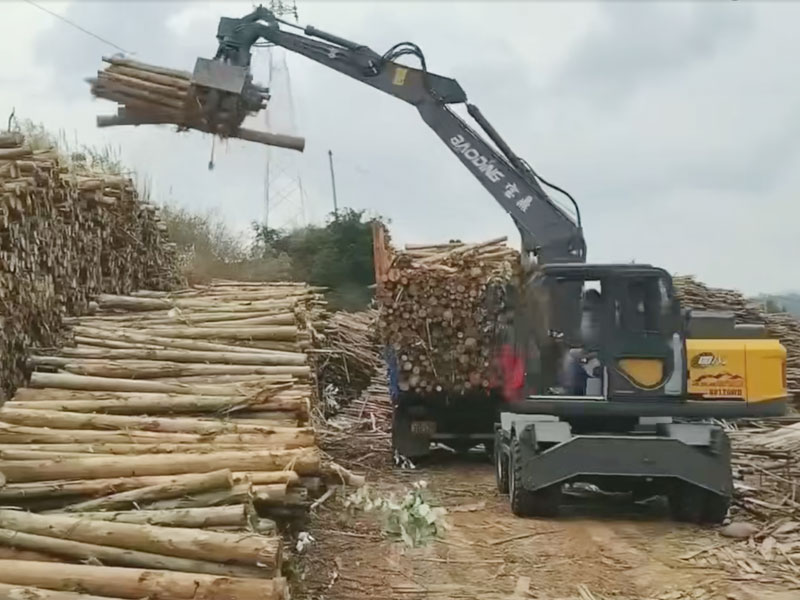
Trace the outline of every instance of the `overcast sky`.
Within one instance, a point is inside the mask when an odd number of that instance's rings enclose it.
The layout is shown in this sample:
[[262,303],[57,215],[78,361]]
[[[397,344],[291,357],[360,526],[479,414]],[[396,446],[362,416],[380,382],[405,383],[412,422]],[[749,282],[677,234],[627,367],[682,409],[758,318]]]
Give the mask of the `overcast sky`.
[[[695,274],[708,283],[754,293],[800,289],[796,257],[800,255],[800,81],[798,74],[800,3],[764,1],[644,2],[312,2],[298,0],[300,21],[367,45],[380,53],[398,41],[412,41],[423,47],[430,70],[456,79],[510,144],[546,178],[569,190],[581,204],[591,262],[651,262],[676,273]],[[420,119],[414,108],[299,56],[288,55],[288,77],[275,75],[271,128],[291,133],[288,106],[294,105],[297,132],[308,140],[303,155],[273,150],[273,165],[301,177],[306,203],[286,201],[272,208],[271,226],[323,221],[332,208],[327,151],[333,150],[340,205],[366,209],[391,219],[393,237],[399,241],[479,240],[507,233],[515,246],[518,235],[509,218]],[[114,113],[113,103],[92,100],[85,79],[102,67],[101,57],[117,51],[23,1],[0,4],[0,121],[12,111],[85,142],[119,147],[126,163],[152,181],[158,199],[202,210],[217,209],[235,228],[264,217],[267,149],[238,141],[216,146],[216,168],[209,172],[210,137],[155,127],[96,129],[95,115]],[[141,61],[191,70],[197,56],[213,57],[219,16],[242,16],[253,8],[250,2],[38,2],[128,51]],[[255,51],[255,79],[267,83],[267,50]],[[256,125],[266,127],[263,114]]]

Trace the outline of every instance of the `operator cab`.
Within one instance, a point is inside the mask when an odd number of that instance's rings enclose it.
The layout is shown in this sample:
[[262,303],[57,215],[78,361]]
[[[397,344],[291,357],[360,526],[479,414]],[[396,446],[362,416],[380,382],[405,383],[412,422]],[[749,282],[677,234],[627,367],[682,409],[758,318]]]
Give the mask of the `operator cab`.
[[551,264],[541,267],[528,281],[526,316],[530,326],[522,329],[528,363],[526,387],[529,394],[603,400],[624,400],[628,397],[639,401],[681,397],[685,394],[685,352],[682,340],[683,321],[679,304],[675,298],[670,275],[662,269],[646,265]]

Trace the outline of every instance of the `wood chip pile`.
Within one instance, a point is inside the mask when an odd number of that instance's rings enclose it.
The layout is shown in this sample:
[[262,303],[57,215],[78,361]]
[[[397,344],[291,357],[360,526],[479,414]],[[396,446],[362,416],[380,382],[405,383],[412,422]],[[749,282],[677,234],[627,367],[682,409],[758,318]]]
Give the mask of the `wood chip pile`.
[[[355,313],[343,312],[334,313],[328,322],[325,337],[325,348],[320,351],[317,369],[325,420],[320,429],[321,437],[324,447],[363,466],[363,441],[368,441],[373,451],[369,457],[380,461],[390,449],[389,433],[392,419],[392,408],[386,376],[386,364],[381,356],[376,329],[378,310],[371,309]],[[359,443],[354,443],[354,436],[358,436]]]
[[62,317],[66,314],[78,314],[85,310],[91,297],[101,292],[126,293],[138,288],[169,289],[178,283],[177,252],[166,236],[166,226],[160,221],[155,207],[140,200],[130,178],[89,171],[66,163],[54,150],[33,150],[21,134],[0,132],[0,385],[0,400],[24,381],[24,364],[30,345],[49,346],[57,343]]
[[328,400],[325,407],[326,415],[333,414],[359,397],[370,384],[375,373],[386,367],[380,356],[375,329],[378,311],[372,309],[358,312],[350,312],[340,311],[333,313],[326,323],[324,349],[318,350],[317,367],[317,375],[320,387],[320,396]]
[[18,585],[118,598],[269,600],[288,597],[281,569],[285,545],[281,533],[302,522],[312,500],[328,482],[364,483],[356,476],[322,459],[309,420],[313,373],[306,351],[315,341],[315,327],[324,325],[324,308],[315,290],[301,284],[239,284],[219,282],[202,289],[99,296],[97,313],[71,321],[74,345],[32,357],[31,387],[19,390],[0,410],[0,471],[7,481],[0,491],[0,586]]
[[384,373],[376,373],[368,386],[359,397],[339,410],[336,415],[328,420],[329,429],[340,431],[359,432],[360,438],[363,432],[376,433],[387,433],[391,431],[392,415],[392,404],[388,382]]
[[[324,426],[319,429],[321,443],[326,450],[348,461],[358,468],[383,470],[386,465],[386,456],[391,454],[391,440],[392,406],[388,384],[384,371],[376,374],[368,387],[361,396],[340,409],[336,415],[327,419]],[[369,445],[369,452],[364,453],[365,444]]]
[[760,423],[731,433],[734,450],[733,464],[735,480],[732,514],[734,524],[722,529],[722,533],[743,538],[740,542],[721,537],[719,542],[688,553],[682,558],[698,566],[718,568],[734,573],[743,580],[780,584],[790,589],[800,590],[800,498],[797,493],[800,486],[800,467],[795,459],[800,449],[800,423],[791,424],[789,419]]
[[516,279],[519,273],[519,253],[505,244],[506,238],[499,238],[476,244],[452,243],[433,245],[410,245],[392,256],[389,266],[381,276],[377,294],[380,311],[379,329],[382,342],[394,349],[398,365],[398,386],[402,391],[459,393],[487,389],[492,381],[491,343],[495,326],[504,309],[502,295],[493,292],[501,290],[504,283]]
[[[97,73],[97,77],[90,79],[91,92],[95,97],[118,102],[117,115],[97,117],[97,126],[102,127],[125,125],[168,124],[177,126],[179,130],[193,129],[226,137],[233,137],[254,142],[298,150],[303,150],[305,141],[301,138],[264,132],[239,127],[248,113],[239,103],[232,106],[228,103],[218,110],[207,112],[204,108],[208,90],[192,85],[192,72],[165,68],[117,57],[104,57],[107,67]],[[264,89],[258,89],[261,109],[265,107],[268,95]]]
[[766,313],[760,305],[750,302],[740,293],[735,291],[708,287],[688,275],[674,278],[677,293],[683,306],[706,310],[721,310],[735,312],[737,322],[752,324],[765,324],[769,336],[779,339],[787,349],[787,381],[790,392],[796,395],[800,395],[800,320],[788,314],[778,313]]

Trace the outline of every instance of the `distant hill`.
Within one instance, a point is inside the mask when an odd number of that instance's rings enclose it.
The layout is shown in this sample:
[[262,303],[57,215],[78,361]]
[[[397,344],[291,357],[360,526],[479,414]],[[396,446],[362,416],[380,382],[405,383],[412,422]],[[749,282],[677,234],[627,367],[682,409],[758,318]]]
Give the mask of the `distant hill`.
[[800,319],[800,293],[794,292],[783,294],[761,295],[752,299],[765,305],[769,312],[789,312]]

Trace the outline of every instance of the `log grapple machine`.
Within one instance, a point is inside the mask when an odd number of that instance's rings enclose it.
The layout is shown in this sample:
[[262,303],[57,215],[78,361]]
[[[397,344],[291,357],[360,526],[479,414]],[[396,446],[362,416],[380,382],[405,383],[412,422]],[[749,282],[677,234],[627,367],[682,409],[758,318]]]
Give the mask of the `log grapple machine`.
[[[691,522],[719,522],[725,517],[732,494],[730,444],[721,420],[781,415],[787,409],[786,350],[777,340],[767,339],[763,327],[737,325],[732,314],[693,311],[680,306],[668,271],[645,264],[588,264],[579,207],[569,194],[544,180],[509,147],[455,80],[429,72],[423,52],[414,43],[399,43],[380,55],[366,46],[311,27],[297,27],[260,6],[244,18],[222,18],[218,30],[219,48],[214,60],[198,60],[196,83],[213,91],[214,106],[256,106],[264,94],[249,76],[251,47],[259,40],[288,49],[411,104],[446,146],[512,218],[520,233],[524,280],[506,292],[513,300],[503,326],[497,329],[496,351],[515,357],[520,369],[507,374],[504,398],[482,420],[495,461],[498,489],[509,496],[512,511],[520,516],[557,514],[564,484],[587,482],[606,490],[667,495],[674,517]],[[394,395],[394,446],[401,454],[427,451],[434,430],[419,425],[437,417],[411,409],[420,405],[412,398]],[[569,210],[549,196],[543,186],[561,193],[573,204]],[[471,126],[450,108],[461,104],[478,127]],[[403,55],[417,58],[419,69],[397,62]]]

